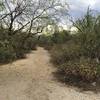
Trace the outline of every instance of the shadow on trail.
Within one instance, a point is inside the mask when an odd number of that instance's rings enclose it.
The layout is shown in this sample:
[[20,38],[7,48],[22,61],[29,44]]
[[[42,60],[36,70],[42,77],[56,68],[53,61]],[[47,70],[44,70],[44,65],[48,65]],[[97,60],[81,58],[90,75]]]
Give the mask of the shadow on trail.
[[53,73],[54,77],[56,78],[58,82],[64,83],[68,88],[68,86],[71,87],[69,86],[74,87],[78,89],[78,91],[83,92],[87,91],[91,91],[95,93],[99,93],[100,91],[100,82],[95,82],[97,83],[93,82],[95,83],[91,83],[83,81],[79,78],[77,78],[73,76],[63,77],[66,75],[64,73],[60,71],[57,71]]

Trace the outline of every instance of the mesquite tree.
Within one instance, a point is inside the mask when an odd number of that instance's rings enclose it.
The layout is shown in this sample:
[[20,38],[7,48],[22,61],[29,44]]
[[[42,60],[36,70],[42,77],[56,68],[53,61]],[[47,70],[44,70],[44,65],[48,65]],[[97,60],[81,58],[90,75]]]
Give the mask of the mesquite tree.
[[28,33],[27,37],[26,38],[30,36],[30,34],[35,34],[40,33],[44,30],[42,29],[48,25],[53,24],[60,21],[60,19],[66,12],[66,15],[68,11],[67,10],[68,7],[65,1],[61,2],[63,0],[3,0],[2,3],[4,7],[2,11],[0,13],[0,21],[5,28],[8,29],[8,35],[12,36],[13,35],[14,35],[23,30],[24,31]]

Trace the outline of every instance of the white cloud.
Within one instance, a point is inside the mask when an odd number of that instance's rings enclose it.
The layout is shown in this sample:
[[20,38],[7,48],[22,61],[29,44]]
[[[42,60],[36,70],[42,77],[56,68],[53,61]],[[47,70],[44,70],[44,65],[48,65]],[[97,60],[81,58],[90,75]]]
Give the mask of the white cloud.
[[87,5],[94,6],[97,0],[78,0],[82,2],[80,3]]
[[[80,18],[81,16],[84,16],[85,13],[86,13],[88,7],[92,8],[92,9],[96,10],[97,12],[100,12],[100,0],[64,0],[67,1],[68,4],[69,4],[70,7],[70,9],[69,9],[69,13],[71,15],[72,18],[76,20],[77,18]],[[62,25],[64,28],[68,28],[68,26],[70,26],[71,25],[71,22],[68,22],[66,18],[65,19],[63,19],[63,21],[64,23],[62,23]],[[64,24],[64,23],[66,23]],[[67,24],[67,26],[66,25]],[[72,30],[73,30],[73,29]]]
[[98,1],[100,4],[100,1],[96,0],[68,0],[68,4],[70,5],[71,9],[76,9],[77,8],[78,9],[82,7],[89,7],[87,6],[93,7],[97,5],[95,5]]
[[88,7],[88,6],[93,9],[95,10],[99,10],[100,12],[100,5],[99,7],[100,1],[100,0],[67,0],[68,4],[69,4],[70,8],[69,12],[71,16],[76,18],[79,17],[83,16],[86,11]]

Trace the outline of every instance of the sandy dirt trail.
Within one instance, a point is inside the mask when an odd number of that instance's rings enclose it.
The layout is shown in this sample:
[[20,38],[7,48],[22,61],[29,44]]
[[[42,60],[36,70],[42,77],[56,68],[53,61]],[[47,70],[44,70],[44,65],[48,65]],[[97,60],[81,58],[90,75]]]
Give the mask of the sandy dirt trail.
[[7,64],[7,65],[0,66],[0,100],[100,100],[100,94],[95,94],[91,92],[81,92],[74,88],[70,87],[64,86],[64,84],[62,84],[56,81],[53,76],[52,72],[55,72],[56,69],[55,69],[49,61],[50,61],[50,57],[49,52],[40,47],[38,47],[36,51],[34,51],[29,54],[28,54],[26,59],[19,60],[11,64]]

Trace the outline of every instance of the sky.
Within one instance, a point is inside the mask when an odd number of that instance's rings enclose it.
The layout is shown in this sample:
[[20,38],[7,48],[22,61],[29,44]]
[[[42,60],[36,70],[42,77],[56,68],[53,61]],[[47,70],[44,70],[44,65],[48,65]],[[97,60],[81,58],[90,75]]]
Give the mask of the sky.
[[[69,5],[69,14],[71,17],[72,18],[74,19],[72,20],[78,20],[76,19],[83,17],[81,16],[85,16],[84,15],[87,11],[88,7],[89,7],[93,10],[98,13],[100,13],[100,0],[66,0]],[[68,19],[67,21],[65,16],[65,19],[62,20],[62,23],[60,23],[61,27],[62,25],[64,29],[65,29],[69,28],[72,24]]]
[[67,0],[68,3],[70,7],[69,14],[74,18],[78,18],[84,15],[89,5],[90,8],[99,12],[100,10],[100,0]]

